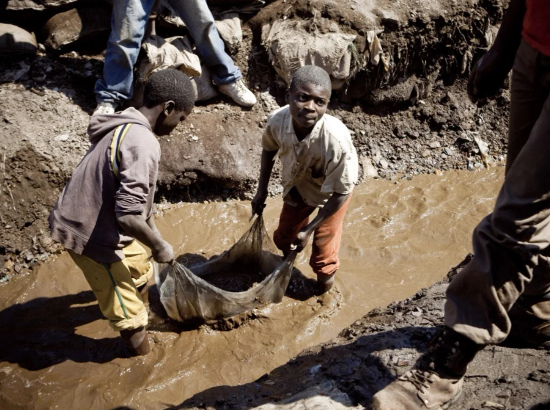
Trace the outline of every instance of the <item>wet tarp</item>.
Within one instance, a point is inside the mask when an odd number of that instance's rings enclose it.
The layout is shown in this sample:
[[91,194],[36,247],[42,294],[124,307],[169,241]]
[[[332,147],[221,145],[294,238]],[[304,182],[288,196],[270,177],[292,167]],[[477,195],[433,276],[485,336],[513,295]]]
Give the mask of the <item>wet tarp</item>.
[[[161,271],[156,270],[155,279],[159,289],[160,299],[169,316],[177,321],[202,320],[213,320],[231,317],[269,303],[277,303],[282,300],[291,277],[296,253],[292,251],[285,260],[274,253],[275,248],[266,231],[262,216],[256,218],[250,229],[226,252],[203,263],[188,267],[177,262]],[[240,292],[231,292],[218,288],[201,277],[215,273],[220,274],[235,274],[234,266],[245,267],[252,269],[259,269],[265,278],[248,289]]]

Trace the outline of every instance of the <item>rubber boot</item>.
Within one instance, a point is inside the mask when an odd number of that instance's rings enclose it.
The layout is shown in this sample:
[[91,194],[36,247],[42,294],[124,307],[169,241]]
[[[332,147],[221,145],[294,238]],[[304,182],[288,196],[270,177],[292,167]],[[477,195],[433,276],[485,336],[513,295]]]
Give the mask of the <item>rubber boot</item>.
[[121,336],[128,350],[132,356],[140,356],[145,355],[151,351],[148,336],[146,331],[144,327],[140,327],[136,329],[126,330],[120,331]]

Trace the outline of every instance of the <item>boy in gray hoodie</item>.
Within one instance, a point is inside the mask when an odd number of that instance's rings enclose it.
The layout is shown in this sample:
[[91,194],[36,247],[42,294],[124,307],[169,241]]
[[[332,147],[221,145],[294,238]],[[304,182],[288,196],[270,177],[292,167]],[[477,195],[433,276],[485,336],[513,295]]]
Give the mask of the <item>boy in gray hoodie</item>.
[[154,134],[167,135],[189,115],[194,105],[194,92],[189,78],[183,72],[173,69],[166,69],[153,74],[145,85],[144,106],[138,110],[131,108],[119,113],[92,116],[88,131],[92,146],[76,168],[49,217],[51,236],[65,247],[73,260],[83,272],[98,300],[100,309],[114,330],[119,331],[131,353],[135,355],[145,354],[150,350],[145,327],[148,321],[148,315],[138,288],[145,285],[153,272],[145,250],[136,239],[150,248],[156,262],[169,263],[174,259],[172,247],[162,238],[153,221],[154,196],[160,158],[160,146]]

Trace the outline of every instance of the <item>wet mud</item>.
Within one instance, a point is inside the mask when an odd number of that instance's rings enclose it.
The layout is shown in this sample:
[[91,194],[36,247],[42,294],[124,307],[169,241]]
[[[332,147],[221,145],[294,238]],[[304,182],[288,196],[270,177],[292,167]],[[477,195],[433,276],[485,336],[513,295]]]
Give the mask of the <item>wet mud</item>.
[[[340,253],[341,265],[334,290],[323,296],[298,297],[295,293],[312,285],[314,276],[308,264],[309,249],[299,255],[296,266],[301,273],[300,279],[292,282],[287,295],[280,304],[266,306],[249,313],[245,321],[235,317],[231,330],[209,326],[191,327],[171,326],[153,311],[154,287],[151,293],[151,325],[149,332],[153,349],[147,357],[127,358],[117,334],[108,327],[83,276],[65,253],[27,275],[21,275],[0,288],[0,331],[4,336],[0,341],[0,407],[4,409],[80,408],[107,409],[123,405],[138,409],[160,409],[179,404],[196,394],[217,386],[234,386],[251,382],[285,363],[304,349],[328,341],[372,309],[406,297],[442,278],[450,267],[461,261],[470,250],[471,231],[480,219],[491,210],[503,176],[503,167],[475,172],[449,172],[441,176],[423,175],[410,180],[372,180],[357,188],[344,223],[344,235]],[[156,222],[163,235],[174,247],[176,254],[198,255],[207,259],[230,248],[249,227],[250,202],[233,202],[185,204],[159,207]],[[275,230],[282,203],[280,199],[268,200],[264,216],[269,234]]]
[[[418,292],[405,300],[397,301],[382,309],[374,309],[341,332],[338,336],[326,343],[307,349],[295,358],[253,382],[237,386],[223,386],[212,388],[198,394],[172,409],[244,409],[271,410],[320,408],[325,409],[368,409],[373,395],[406,372],[426,349],[430,339],[443,323],[443,310],[448,279],[461,270],[471,258],[471,253],[457,266],[451,269],[446,279]],[[544,410],[550,408],[550,374],[549,367],[550,351],[514,346],[505,342],[499,346],[490,346],[481,351],[469,366],[461,396],[451,409],[460,410],[500,409],[511,410]]]

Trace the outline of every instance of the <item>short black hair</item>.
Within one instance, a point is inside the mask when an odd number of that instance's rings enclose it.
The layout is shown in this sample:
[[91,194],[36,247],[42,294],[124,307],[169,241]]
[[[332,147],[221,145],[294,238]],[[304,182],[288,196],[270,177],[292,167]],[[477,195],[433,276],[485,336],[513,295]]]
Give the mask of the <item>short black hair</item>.
[[292,90],[297,86],[307,84],[314,84],[318,86],[322,87],[327,90],[330,96],[332,89],[332,85],[330,77],[328,73],[322,68],[318,66],[312,65],[305,65],[297,70],[292,76],[290,84],[290,90]]
[[193,86],[189,77],[183,72],[173,68],[169,68],[155,72],[149,77],[145,86],[144,95],[144,104],[147,108],[151,108],[168,101],[174,101],[176,111],[189,111],[194,107],[195,101],[195,92]]

